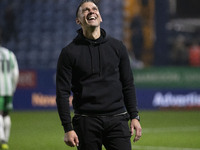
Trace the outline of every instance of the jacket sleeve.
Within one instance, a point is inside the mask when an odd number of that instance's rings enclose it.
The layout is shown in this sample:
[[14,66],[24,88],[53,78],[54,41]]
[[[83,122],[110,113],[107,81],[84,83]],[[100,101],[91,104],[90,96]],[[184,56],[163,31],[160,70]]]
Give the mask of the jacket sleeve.
[[59,115],[61,121],[65,132],[72,130],[71,120],[70,111],[69,100],[71,88],[72,69],[72,67],[68,56],[63,49],[59,57],[57,65],[56,80],[56,99],[57,107]]
[[132,72],[130,65],[129,57],[128,56],[127,50],[123,44],[124,43],[121,43],[120,56],[120,65],[119,63],[120,78],[122,85],[124,100],[125,105],[128,112],[130,116],[130,120],[131,119],[135,118],[138,114],[137,103],[136,97],[136,93],[135,89],[134,80]]
[[9,52],[12,53],[10,55],[11,59],[10,57],[11,65],[12,76],[12,80],[13,94],[15,92],[17,85],[19,77],[19,70],[17,61],[16,57],[13,52]]

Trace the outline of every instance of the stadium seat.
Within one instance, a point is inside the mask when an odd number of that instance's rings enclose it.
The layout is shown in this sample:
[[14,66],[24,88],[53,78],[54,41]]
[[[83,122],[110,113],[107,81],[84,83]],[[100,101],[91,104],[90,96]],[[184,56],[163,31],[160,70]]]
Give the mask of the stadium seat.
[[[72,40],[76,35],[76,30],[81,27],[75,24],[75,13],[76,9],[73,9],[78,6],[79,1],[71,0],[63,0],[58,0],[54,1],[50,0],[46,1],[36,0],[18,0],[13,2],[15,9],[17,17],[16,18],[16,23],[18,34],[18,41],[12,41],[8,42],[6,46],[11,47],[15,51],[20,64],[20,68],[35,68],[52,67],[56,68],[57,59],[62,48],[72,41]],[[100,11],[102,7],[103,8],[101,12],[104,20],[102,27],[106,29],[108,33],[118,38],[122,38],[121,34],[122,30],[121,26],[122,22],[121,18],[123,14],[119,10],[122,4],[121,0],[113,0],[116,2],[110,1],[100,1]],[[0,26],[3,19],[3,13],[5,9],[8,4],[8,0],[0,0]],[[116,15],[121,16],[116,18]],[[112,24],[109,22],[112,21]]]

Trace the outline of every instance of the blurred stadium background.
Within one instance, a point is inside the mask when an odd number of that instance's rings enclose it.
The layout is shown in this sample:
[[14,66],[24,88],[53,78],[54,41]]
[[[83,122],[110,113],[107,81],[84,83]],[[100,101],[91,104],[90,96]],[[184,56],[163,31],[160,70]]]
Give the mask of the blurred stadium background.
[[[191,126],[190,121],[193,123],[193,128],[195,133],[200,135],[200,123],[196,120],[199,120],[200,100],[200,17],[200,0],[99,0],[99,6],[103,19],[102,27],[107,31],[107,33],[124,42],[129,52],[131,65],[133,70],[137,92],[138,105],[144,118],[148,120],[148,114],[156,110],[158,114],[162,114],[164,110],[173,111],[175,116],[181,112],[184,115],[179,117],[193,118],[193,121],[188,119],[184,126]],[[57,60],[61,49],[69,43],[76,35],[76,31],[79,27],[75,22],[75,11],[80,0],[0,0],[0,26],[2,38],[2,46],[7,47],[15,53],[19,64],[20,72],[20,77],[18,86],[14,98],[14,109],[16,114],[13,114],[14,119],[14,127],[18,127],[15,122],[20,121],[17,117],[21,116],[29,111],[44,110],[56,110],[55,95],[55,75]],[[200,144],[196,144],[182,147],[200,148]],[[138,147],[138,149],[157,149],[154,147]],[[164,149],[165,144],[161,142],[160,149]],[[143,126],[149,128],[145,124],[151,123],[145,120]],[[196,135],[194,140],[199,141],[200,137]],[[162,117],[157,123],[163,122]],[[152,117],[156,116],[156,113],[152,113]],[[174,130],[180,127],[181,125],[173,129]],[[181,145],[175,146],[181,147]]]

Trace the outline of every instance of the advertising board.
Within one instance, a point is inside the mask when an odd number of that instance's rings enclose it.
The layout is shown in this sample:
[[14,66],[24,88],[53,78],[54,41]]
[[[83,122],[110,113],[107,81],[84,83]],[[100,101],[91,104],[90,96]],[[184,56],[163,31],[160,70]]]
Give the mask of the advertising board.
[[[152,69],[147,68],[147,69],[138,70],[134,70],[135,83],[136,89],[136,94],[138,101],[138,105],[139,109],[183,109],[200,109],[200,69],[196,68],[150,68]],[[20,70],[20,77],[17,89],[15,93],[13,102],[15,110],[44,109],[56,109],[56,85],[55,81],[56,75],[56,71],[53,69],[46,70]],[[72,97],[70,97],[70,105],[72,100]]]

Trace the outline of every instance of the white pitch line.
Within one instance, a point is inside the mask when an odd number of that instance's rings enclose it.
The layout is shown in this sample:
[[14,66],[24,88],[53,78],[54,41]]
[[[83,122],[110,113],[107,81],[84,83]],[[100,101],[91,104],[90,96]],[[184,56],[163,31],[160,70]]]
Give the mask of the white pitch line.
[[139,146],[133,145],[132,148],[134,150],[134,149],[143,150],[200,150],[200,148],[185,148],[171,147],[164,147],[150,146]]
[[186,127],[170,127],[156,128],[143,128],[142,131],[144,133],[156,133],[171,132],[181,132],[179,131],[183,132],[196,131],[200,131],[200,126],[193,126],[189,127],[190,126]]

